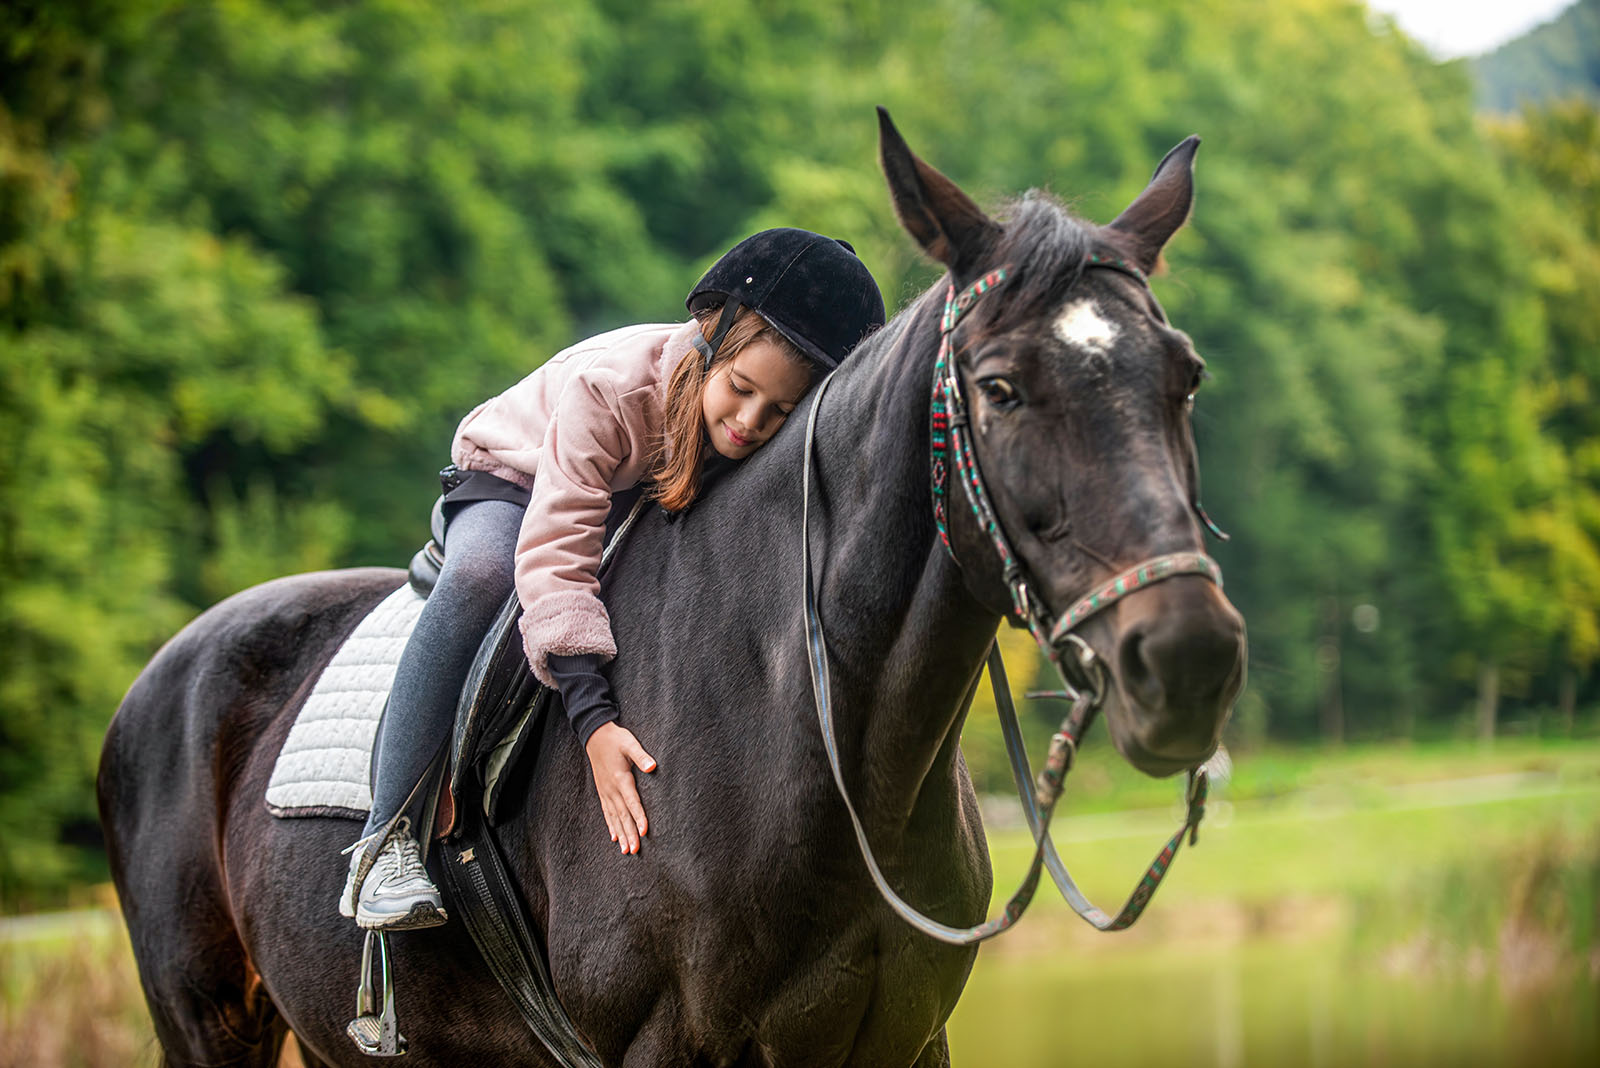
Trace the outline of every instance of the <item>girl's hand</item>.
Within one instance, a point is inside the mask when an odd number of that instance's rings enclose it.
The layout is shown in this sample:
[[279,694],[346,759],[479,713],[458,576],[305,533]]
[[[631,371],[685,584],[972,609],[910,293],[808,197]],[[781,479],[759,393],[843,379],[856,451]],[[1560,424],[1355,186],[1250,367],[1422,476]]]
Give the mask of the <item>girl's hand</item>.
[[622,853],[638,853],[641,837],[647,833],[647,821],[634,779],[633,768],[635,764],[643,772],[652,772],[657,766],[655,760],[645,751],[632,732],[612,721],[604,724],[593,732],[585,745],[605,819],[612,840],[619,843]]

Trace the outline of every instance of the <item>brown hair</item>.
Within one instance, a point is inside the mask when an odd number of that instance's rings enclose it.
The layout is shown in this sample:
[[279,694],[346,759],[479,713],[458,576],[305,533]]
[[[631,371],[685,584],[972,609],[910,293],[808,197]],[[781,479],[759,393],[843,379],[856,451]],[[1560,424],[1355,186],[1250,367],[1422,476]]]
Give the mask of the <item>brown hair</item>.
[[[666,393],[662,435],[652,444],[648,475],[654,484],[650,494],[663,508],[678,512],[688,507],[699,493],[701,468],[707,442],[703,426],[703,396],[705,388],[718,369],[734,359],[743,348],[757,340],[768,340],[794,361],[810,368],[810,360],[766,319],[748,308],[740,308],[731,328],[723,338],[709,369],[702,354],[693,348],[678,362],[670,377]],[[696,312],[703,334],[713,331],[723,309],[720,304]]]

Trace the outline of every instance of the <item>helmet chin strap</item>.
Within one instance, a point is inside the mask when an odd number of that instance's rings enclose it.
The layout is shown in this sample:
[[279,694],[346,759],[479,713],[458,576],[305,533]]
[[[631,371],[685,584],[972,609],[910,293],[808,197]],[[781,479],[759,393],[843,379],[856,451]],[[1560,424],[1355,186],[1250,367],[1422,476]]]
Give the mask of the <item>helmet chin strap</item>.
[[705,337],[703,332],[697,332],[693,339],[694,346],[704,357],[703,370],[709,370],[718,349],[735,320],[742,305],[738,299],[730,297],[723,306],[717,324],[709,341]]

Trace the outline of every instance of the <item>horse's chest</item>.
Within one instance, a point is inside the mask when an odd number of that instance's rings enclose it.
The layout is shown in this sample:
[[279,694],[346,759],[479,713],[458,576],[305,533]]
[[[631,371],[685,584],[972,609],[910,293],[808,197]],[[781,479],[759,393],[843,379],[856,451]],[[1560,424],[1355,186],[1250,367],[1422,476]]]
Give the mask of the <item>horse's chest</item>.
[[949,1013],[970,964],[970,953],[932,943],[901,925],[885,928],[865,918],[872,913],[864,909],[852,922],[810,929],[801,916],[793,917],[789,937],[772,940],[771,952],[750,961],[744,971],[704,977],[712,997],[702,1008],[713,1025],[693,1043],[703,1048],[717,1035],[744,1036],[740,1044],[761,1054],[745,1063],[780,1066],[913,1063],[928,1037]]

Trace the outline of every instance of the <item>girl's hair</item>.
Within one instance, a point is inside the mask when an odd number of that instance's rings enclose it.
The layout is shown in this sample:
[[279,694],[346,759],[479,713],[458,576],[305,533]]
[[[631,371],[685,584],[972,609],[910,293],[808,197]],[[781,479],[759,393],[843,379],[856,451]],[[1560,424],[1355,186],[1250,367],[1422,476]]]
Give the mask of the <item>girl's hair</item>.
[[[662,435],[652,444],[648,474],[654,484],[650,495],[668,511],[680,511],[688,507],[699,493],[701,468],[707,442],[703,424],[703,393],[713,375],[748,345],[761,339],[774,343],[785,356],[806,367],[812,366],[806,356],[763,317],[748,308],[741,308],[708,369],[700,351],[692,348],[679,362],[668,380]],[[695,312],[703,333],[709,335],[720,317],[722,305],[718,304]]]

